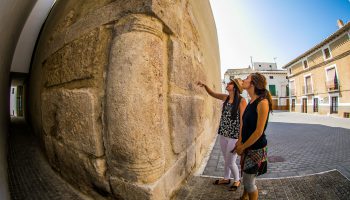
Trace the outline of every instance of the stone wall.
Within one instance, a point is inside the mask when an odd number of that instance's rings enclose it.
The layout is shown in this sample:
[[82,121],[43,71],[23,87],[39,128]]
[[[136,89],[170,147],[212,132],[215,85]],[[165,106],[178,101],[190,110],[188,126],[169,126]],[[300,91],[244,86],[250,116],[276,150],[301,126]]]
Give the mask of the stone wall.
[[210,6],[209,1],[181,0],[163,1],[159,0],[91,1],[76,0],[67,2],[61,0],[56,3],[41,34],[31,70],[30,93],[30,112],[35,132],[41,140],[51,166],[74,186],[98,199],[104,197],[123,199],[170,199],[186,178],[198,168],[216,133],[220,110],[219,102],[209,97],[202,88],[195,85],[196,80],[206,81],[215,91],[220,91],[219,55],[215,25]]

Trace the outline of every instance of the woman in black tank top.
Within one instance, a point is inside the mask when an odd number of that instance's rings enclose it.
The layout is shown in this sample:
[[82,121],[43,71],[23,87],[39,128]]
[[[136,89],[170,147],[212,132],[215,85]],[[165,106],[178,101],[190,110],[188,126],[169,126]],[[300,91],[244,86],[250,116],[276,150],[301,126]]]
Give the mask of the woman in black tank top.
[[240,136],[235,150],[241,157],[241,168],[243,172],[243,178],[244,192],[241,199],[248,199],[246,198],[257,200],[258,198],[258,190],[255,184],[256,176],[266,173],[267,167],[267,142],[265,132],[269,116],[269,112],[272,112],[272,101],[270,93],[266,88],[267,82],[265,77],[259,73],[251,73],[243,82],[243,87],[248,93],[251,99],[246,108],[243,114],[242,121],[242,133]]

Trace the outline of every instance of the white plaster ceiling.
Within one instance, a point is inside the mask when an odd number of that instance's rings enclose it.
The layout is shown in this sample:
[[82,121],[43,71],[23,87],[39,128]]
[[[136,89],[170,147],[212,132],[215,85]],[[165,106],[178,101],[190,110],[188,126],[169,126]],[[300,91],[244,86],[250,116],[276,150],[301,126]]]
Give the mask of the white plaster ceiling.
[[49,13],[49,12],[55,1],[56,0],[38,0],[30,13],[22,30],[21,34],[17,43],[11,66],[11,72],[29,73],[30,64],[35,45],[38,38],[39,33],[42,26]]

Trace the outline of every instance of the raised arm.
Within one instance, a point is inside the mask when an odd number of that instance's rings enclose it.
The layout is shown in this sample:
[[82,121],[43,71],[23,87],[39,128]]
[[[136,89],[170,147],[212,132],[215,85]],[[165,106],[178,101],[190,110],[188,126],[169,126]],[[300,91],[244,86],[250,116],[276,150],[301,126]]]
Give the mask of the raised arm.
[[217,93],[213,92],[208,86],[200,81],[198,81],[197,84],[198,85],[201,87],[204,87],[208,94],[213,97],[220,100],[225,101],[228,95],[227,94]]

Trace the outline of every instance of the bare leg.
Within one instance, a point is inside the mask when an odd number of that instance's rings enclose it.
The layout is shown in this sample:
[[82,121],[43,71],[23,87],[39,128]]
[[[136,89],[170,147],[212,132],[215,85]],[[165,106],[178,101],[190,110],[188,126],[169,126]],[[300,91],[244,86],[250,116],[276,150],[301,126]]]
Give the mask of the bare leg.
[[244,190],[243,194],[240,199],[243,200],[248,200],[249,198],[248,192],[245,190]]
[[249,200],[258,200],[258,190],[253,191],[255,192],[248,193],[249,197]]
[[243,178],[244,192],[242,196],[242,199],[257,200],[258,198],[258,190],[255,183],[256,177],[256,175],[254,174],[249,174],[243,173]]

